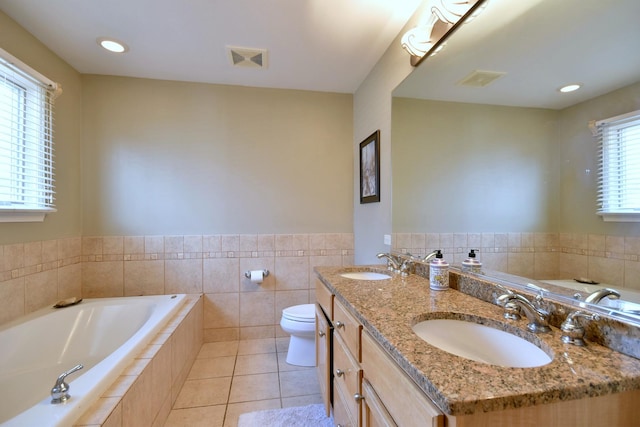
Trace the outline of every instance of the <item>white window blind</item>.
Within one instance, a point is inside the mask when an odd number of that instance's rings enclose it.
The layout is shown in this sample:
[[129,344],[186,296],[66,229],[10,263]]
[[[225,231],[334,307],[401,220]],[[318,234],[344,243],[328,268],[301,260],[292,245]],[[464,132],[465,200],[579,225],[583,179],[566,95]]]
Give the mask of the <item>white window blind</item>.
[[55,211],[53,124],[53,101],[59,90],[57,85],[0,48],[0,222],[41,221],[46,213]]
[[595,123],[596,134],[599,150],[598,213],[606,221],[631,222],[640,222],[640,110],[600,121]]

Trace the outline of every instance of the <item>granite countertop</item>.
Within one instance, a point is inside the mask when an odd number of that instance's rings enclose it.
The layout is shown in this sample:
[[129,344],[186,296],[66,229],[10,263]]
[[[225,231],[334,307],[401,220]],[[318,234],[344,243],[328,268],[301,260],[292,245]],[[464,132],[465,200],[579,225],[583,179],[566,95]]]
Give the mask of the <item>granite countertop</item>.
[[[315,267],[318,277],[360,322],[363,326],[442,411],[453,416],[529,406],[602,395],[630,390],[640,389],[640,360],[589,342],[586,347],[563,344],[560,339],[561,331],[555,327],[549,334],[532,334],[526,330],[527,321],[525,317],[518,321],[504,320],[502,308],[453,289],[442,291],[430,291],[428,279],[412,274],[404,278],[381,267]],[[442,313],[455,313],[458,318],[482,317],[495,326],[506,325],[509,330],[535,343],[554,359],[545,366],[533,368],[516,368],[495,366],[467,359],[448,353],[421,340],[412,330],[413,325],[431,315]],[[340,274],[348,271],[374,271],[392,275],[392,279],[377,281],[355,280],[344,278]]]

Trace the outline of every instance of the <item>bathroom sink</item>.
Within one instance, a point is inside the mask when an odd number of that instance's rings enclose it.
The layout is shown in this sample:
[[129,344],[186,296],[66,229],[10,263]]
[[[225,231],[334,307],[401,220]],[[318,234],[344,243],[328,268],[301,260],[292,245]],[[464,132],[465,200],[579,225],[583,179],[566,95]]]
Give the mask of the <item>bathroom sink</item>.
[[450,353],[469,359],[489,364],[507,367],[528,368],[543,366],[551,362],[552,358],[537,346],[526,340],[510,333],[474,322],[454,319],[433,319],[420,322],[413,326],[413,331],[422,339],[432,345]]
[[341,276],[349,279],[358,280],[381,280],[390,279],[391,276],[384,274],[375,272],[367,271],[363,271],[359,272],[350,272],[341,274]]

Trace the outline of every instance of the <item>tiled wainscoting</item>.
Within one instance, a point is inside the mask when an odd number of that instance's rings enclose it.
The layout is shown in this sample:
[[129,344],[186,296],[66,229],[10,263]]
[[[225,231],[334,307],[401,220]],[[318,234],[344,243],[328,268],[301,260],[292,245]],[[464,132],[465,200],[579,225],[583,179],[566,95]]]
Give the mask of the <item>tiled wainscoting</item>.
[[[0,324],[68,297],[79,296],[86,298],[180,293],[204,294],[204,336],[206,342],[286,336],[279,328],[282,307],[313,302],[313,267],[319,265],[353,265],[353,235],[349,233],[326,233],[322,234],[167,236],[108,236],[75,238],[0,246],[0,297],[7,306],[0,313]],[[244,277],[244,271],[267,269],[270,273],[259,286]]]
[[163,427],[198,354],[202,345],[202,332],[203,304],[201,295],[190,295],[180,310],[123,372],[114,383],[90,409],[76,422],[75,426],[131,427],[144,426]]
[[459,263],[465,259],[470,249],[479,249],[478,258],[486,269],[495,270],[535,279],[565,279],[577,277],[587,277],[603,283],[640,290],[640,237],[633,237],[563,233],[400,233],[392,235],[393,250],[412,253],[421,257],[435,249],[442,249],[446,259],[450,262]]

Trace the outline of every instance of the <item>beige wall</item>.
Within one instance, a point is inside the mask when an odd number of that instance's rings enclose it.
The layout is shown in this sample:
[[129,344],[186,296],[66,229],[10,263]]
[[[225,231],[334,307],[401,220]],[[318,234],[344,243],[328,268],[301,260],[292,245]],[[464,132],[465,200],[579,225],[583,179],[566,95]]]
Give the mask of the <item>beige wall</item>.
[[392,123],[393,131],[392,161],[393,167],[393,229],[395,233],[420,232],[553,232],[557,231],[558,199],[557,182],[554,165],[554,134],[557,113],[552,110],[504,107],[398,98],[394,98]]
[[[401,47],[400,39],[406,30],[415,27],[429,2],[425,1],[417,10],[381,58],[362,83],[354,95],[353,124],[354,129],[353,140],[354,160],[353,164],[354,176],[353,184],[354,192],[354,207],[353,224],[356,264],[365,264],[380,263],[375,255],[380,252],[389,252],[390,246],[384,244],[384,235],[391,235],[392,223],[391,125],[392,91],[413,70],[408,55]],[[380,129],[380,160],[381,164],[380,191],[381,199],[379,203],[359,204],[359,143],[377,129]]]
[[560,229],[565,232],[603,234],[622,236],[640,236],[640,223],[623,223],[603,222],[599,216],[595,215],[597,191],[597,148],[590,130],[587,125],[590,120],[600,120],[640,109],[640,82],[560,111],[557,138],[559,151],[561,178],[560,184],[561,194]]
[[90,75],[83,77],[83,235],[135,235],[176,234],[348,232],[352,230],[352,115],[352,95],[224,86]]
[[21,242],[29,242],[79,236],[81,229],[80,194],[80,157],[82,112],[81,105],[82,89],[80,75],[71,67],[0,10],[0,47],[49,78],[61,84],[64,92],[55,102],[54,123],[56,182],[56,203],[58,211],[48,215],[43,223],[0,223],[0,245]]

